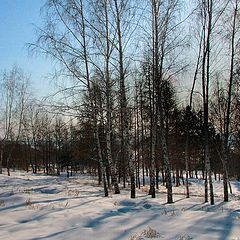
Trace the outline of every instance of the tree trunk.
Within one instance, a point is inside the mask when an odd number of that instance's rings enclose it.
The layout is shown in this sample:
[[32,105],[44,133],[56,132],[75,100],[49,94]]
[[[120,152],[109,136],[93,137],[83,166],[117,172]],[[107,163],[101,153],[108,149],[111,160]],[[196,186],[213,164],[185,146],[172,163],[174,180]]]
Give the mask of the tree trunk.
[[[173,203],[172,182],[171,175],[171,171],[169,159],[167,140],[167,136],[165,123],[166,119],[166,113],[163,108],[162,84],[163,80],[163,64],[165,57],[165,43],[168,25],[168,22],[166,21],[161,33],[163,34],[162,39],[159,38],[160,25],[159,24],[159,13],[161,1],[152,1],[152,31],[153,56],[153,72],[154,86],[156,87],[157,101],[157,105],[160,122],[160,138],[162,149],[162,153],[164,165],[165,166],[167,190],[167,203]],[[167,20],[169,16],[166,16]],[[161,44],[159,43],[161,39]]]
[[118,0],[114,0],[115,5],[116,17],[116,25],[118,44],[118,64],[119,62],[118,70],[119,74],[120,90],[120,96],[121,114],[122,118],[123,132],[124,150],[125,150],[128,161],[129,171],[131,186],[131,198],[135,198],[136,193],[135,192],[135,172],[134,168],[133,157],[131,152],[130,139],[130,120],[128,115],[127,106],[126,92],[125,83],[125,73],[123,61],[123,49],[122,40],[121,19],[121,14],[119,10]]
[[[1,145],[0,154],[0,174],[4,173],[3,172],[2,170],[3,166],[3,149]],[[3,144],[3,143],[2,142],[2,144]]]
[[234,71],[234,67],[235,47],[235,37],[237,29],[236,28],[236,22],[238,11],[238,0],[236,0],[235,3],[233,19],[232,27],[231,42],[231,49],[230,70],[229,83],[228,90],[227,109],[226,120],[225,118],[225,123],[224,152],[224,172],[223,176],[224,196],[224,200],[225,202],[229,201],[228,190],[228,169],[229,147],[229,142],[230,122],[231,107],[232,99],[232,91],[233,85]]
[[210,162],[209,141],[209,125],[208,121],[209,115],[209,95],[210,73],[210,53],[211,47],[210,42],[211,44],[210,38],[211,40],[212,26],[212,4],[213,6],[212,0],[208,0],[207,2],[203,2],[204,19],[203,20],[203,41],[204,47],[202,48],[203,52],[202,67],[202,80],[203,100],[203,104],[204,126],[204,143],[205,169],[206,173],[205,180],[205,202],[208,201],[208,185],[209,183],[210,197],[210,202],[212,206],[214,203],[214,199],[212,179],[212,174]]

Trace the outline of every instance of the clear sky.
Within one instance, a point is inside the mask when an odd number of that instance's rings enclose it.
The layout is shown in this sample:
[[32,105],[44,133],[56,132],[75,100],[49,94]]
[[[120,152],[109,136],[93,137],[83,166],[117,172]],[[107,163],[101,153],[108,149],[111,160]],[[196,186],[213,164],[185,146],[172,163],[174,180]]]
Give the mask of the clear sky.
[[26,47],[27,43],[33,43],[36,39],[36,35],[34,29],[34,25],[41,26],[42,22],[40,15],[40,10],[46,0],[0,0],[0,68],[0,72],[11,69],[13,65],[17,65],[22,68],[24,72],[31,75],[32,84],[34,92],[39,96],[44,96],[52,87],[46,77],[53,68],[51,62],[42,57],[36,57],[30,56]]

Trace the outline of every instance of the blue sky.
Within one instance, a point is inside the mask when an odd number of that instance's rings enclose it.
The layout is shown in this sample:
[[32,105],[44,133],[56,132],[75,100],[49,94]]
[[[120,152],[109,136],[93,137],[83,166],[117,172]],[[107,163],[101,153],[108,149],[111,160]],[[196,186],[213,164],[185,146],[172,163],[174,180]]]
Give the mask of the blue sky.
[[46,0],[0,0],[0,72],[11,69],[13,65],[17,65],[23,69],[25,73],[30,74],[31,76],[33,88],[38,96],[43,96],[51,89],[49,81],[46,77],[53,68],[52,64],[43,57],[37,57],[29,56],[27,48],[27,43],[33,43],[36,39],[36,35],[34,29],[34,24],[41,27],[42,23],[40,13],[40,9],[44,4]]

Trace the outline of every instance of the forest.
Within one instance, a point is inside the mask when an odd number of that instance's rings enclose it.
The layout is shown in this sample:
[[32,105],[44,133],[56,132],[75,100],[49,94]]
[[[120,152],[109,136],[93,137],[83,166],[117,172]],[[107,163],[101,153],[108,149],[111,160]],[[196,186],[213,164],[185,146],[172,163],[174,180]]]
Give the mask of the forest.
[[56,69],[51,75],[56,85],[55,91],[42,99],[35,97],[31,89],[31,76],[17,66],[3,72],[0,77],[1,98],[0,113],[0,175],[6,170],[9,177],[17,168],[28,172],[59,176],[63,171],[70,177],[77,173],[88,173],[96,175],[106,197],[112,192],[119,195],[123,188],[130,187],[130,198],[136,198],[136,189],[149,184],[148,194],[155,198],[160,185],[164,185],[167,191],[166,203],[174,203],[173,186],[185,185],[186,198],[191,197],[190,178],[203,179],[202,191],[204,196],[204,201],[214,205],[214,180],[223,180],[223,201],[228,202],[231,191],[230,179],[240,181],[240,47],[240,0],[140,0],[47,0],[41,10],[43,25],[36,28],[36,41],[28,44],[27,49],[30,55],[45,57],[55,63]]

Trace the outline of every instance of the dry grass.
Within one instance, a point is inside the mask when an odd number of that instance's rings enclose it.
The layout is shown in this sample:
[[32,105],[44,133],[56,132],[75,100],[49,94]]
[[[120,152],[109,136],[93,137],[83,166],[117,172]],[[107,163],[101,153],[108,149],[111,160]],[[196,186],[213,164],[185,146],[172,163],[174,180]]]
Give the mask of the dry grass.
[[67,195],[70,196],[78,197],[80,193],[80,191],[76,189],[72,190],[68,190]]
[[25,202],[26,207],[28,207],[30,209],[35,210],[39,208],[40,207],[36,204],[32,203],[30,196]]
[[29,188],[27,189],[23,189],[23,191],[22,192],[27,194],[31,194],[33,190],[34,189]]
[[160,233],[154,229],[148,226],[147,228],[143,230],[140,234],[135,234],[131,236],[129,240],[144,240],[146,238],[150,239],[159,238],[161,237]]
[[189,240],[194,239],[187,234],[183,234],[185,235],[180,235],[178,239],[179,240]]
[[33,210],[42,210],[46,209],[53,210],[59,208],[63,209],[68,207],[69,206],[69,202],[67,201],[68,202],[58,203],[51,203],[43,205],[39,204],[34,204],[31,199],[30,196],[25,202],[26,207]]
[[149,239],[155,238],[159,238],[160,236],[159,232],[158,232],[154,229],[150,228],[152,227],[147,227],[147,229],[143,230],[142,235],[143,236],[147,238],[151,238]]
[[5,205],[5,204],[4,200],[0,200],[0,207],[4,207]]

